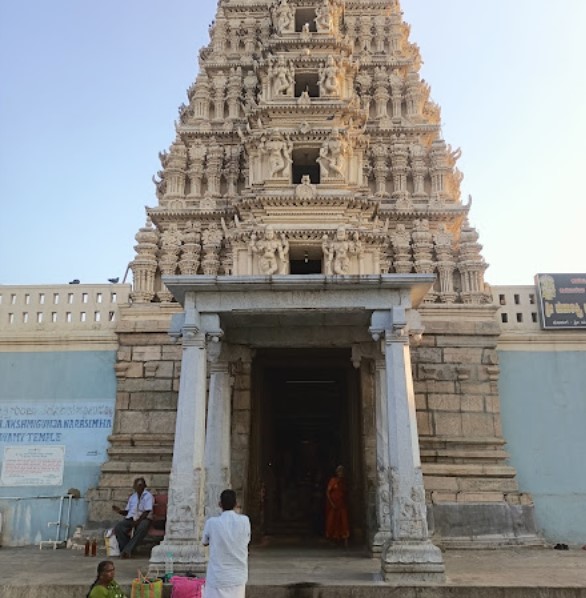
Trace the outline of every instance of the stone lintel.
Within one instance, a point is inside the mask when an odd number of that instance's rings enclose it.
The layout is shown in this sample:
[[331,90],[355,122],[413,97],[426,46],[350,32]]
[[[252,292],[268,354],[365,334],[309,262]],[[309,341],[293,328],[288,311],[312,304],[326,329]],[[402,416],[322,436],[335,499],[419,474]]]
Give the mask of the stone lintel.
[[360,306],[367,310],[388,309],[392,305],[402,305],[405,309],[417,307],[435,280],[435,275],[415,274],[366,275],[336,276],[313,275],[257,276],[173,276],[163,277],[163,282],[181,304],[185,305],[186,293],[194,293],[196,307],[199,313],[253,312],[269,309],[286,311],[311,309],[328,311],[355,306]]

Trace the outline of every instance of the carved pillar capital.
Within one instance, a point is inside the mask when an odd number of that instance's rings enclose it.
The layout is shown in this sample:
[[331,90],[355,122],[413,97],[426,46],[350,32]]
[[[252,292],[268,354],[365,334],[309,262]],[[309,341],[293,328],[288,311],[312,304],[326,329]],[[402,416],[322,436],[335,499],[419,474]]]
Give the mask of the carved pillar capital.
[[381,350],[384,352],[386,346],[392,343],[409,344],[410,337],[415,345],[421,342],[424,329],[420,315],[417,311],[412,309],[408,310],[401,306],[393,306],[390,310],[380,311],[374,311],[371,316],[371,324],[369,328],[369,332],[375,342],[381,342]]

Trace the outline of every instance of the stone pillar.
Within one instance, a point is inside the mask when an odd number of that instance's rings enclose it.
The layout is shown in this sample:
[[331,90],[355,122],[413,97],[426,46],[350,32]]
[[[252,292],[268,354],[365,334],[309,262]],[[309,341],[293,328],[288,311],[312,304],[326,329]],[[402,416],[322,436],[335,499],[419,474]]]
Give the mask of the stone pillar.
[[390,500],[391,536],[382,553],[382,570],[385,580],[395,583],[422,583],[444,581],[444,566],[441,551],[431,543],[427,526],[425,496],[420,461],[413,386],[405,309],[395,305],[390,312],[373,312],[370,331],[375,341],[381,339],[385,357],[385,378],[383,383],[386,387],[387,416],[388,470],[378,475],[390,486]]
[[391,538],[391,521],[390,517],[391,499],[388,473],[390,469],[389,459],[387,386],[385,360],[381,359],[375,359],[375,410],[376,432],[376,466],[377,470],[376,507],[376,523],[377,527],[371,541],[371,551],[373,555],[381,553],[384,547]]
[[231,407],[231,379],[228,361],[214,360],[210,364],[210,373],[207,426],[206,431],[205,456],[206,483],[205,498],[205,518],[220,514],[218,503],[221,492],[225,489],[231,487],[230,465]]
[[183,346],[173,457],[169,485],[169,499],[165,539],[161,544],[153,548],[150,561],[154,564],[163,564],[167,553],[172,554],[176,571],[204,572],[206,563],[206,556],[201,541],[204,518],[204,492],[205,482],[204,451],[206,432],[206,338],[195,303],[195,295],[189,291],[185,300],[185,322],[182,330]]

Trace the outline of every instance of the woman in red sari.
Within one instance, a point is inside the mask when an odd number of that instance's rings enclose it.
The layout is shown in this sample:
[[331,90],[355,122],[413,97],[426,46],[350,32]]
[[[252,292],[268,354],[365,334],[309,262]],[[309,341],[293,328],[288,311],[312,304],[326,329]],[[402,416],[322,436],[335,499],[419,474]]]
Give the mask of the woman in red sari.
[[336,468],[334,476],[329,480],[326,492],[326,529],[325,534],[327,539],[337,542],[343,542],[346,548],[348,544],[349,530],[348,510],[346,496],[346,488],[344,476],[344,469],[341,465]]

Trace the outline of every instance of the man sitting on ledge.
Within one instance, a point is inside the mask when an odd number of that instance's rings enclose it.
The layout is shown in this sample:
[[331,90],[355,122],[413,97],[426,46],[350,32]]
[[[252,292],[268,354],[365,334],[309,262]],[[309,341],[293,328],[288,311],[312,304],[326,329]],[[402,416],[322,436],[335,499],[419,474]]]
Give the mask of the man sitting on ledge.
[[139,544],[147,534],[150,524],[150,520],[153,507],[153,495],[146,488],[147,484],[143,477],[139,477],[134,480],[133,486],[134,492],[129,498],[125,509],[121,509],[114,504],[111,508],[125,518],[115,526],[114,531],[119,545],[121,558],[130,558],[132,552]]

